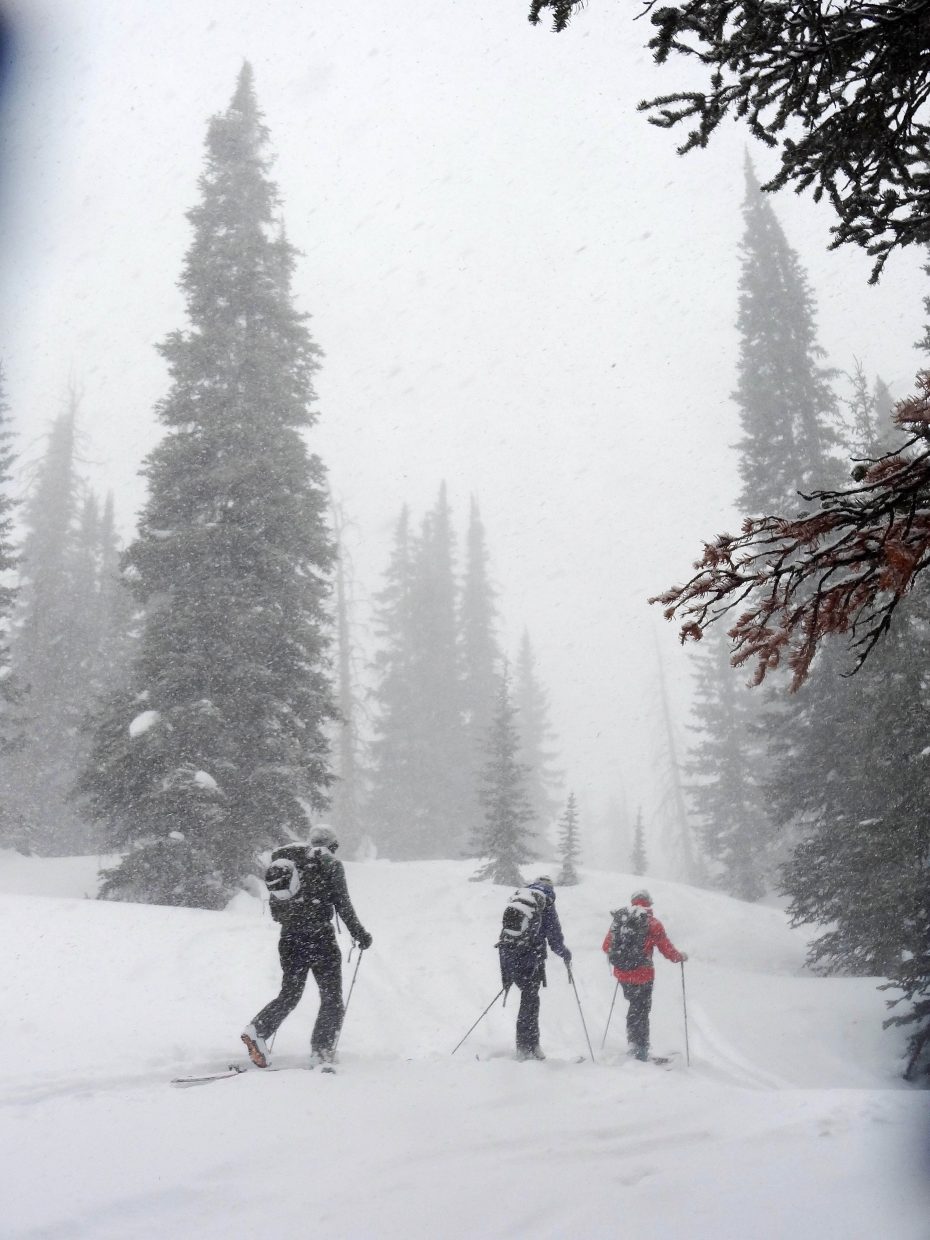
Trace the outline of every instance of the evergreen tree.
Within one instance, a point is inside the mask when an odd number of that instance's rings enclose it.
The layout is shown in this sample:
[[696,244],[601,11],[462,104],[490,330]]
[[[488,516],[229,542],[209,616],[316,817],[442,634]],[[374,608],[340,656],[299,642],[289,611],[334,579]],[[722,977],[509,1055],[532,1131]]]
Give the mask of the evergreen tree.
[[[809,962],[820,971],[884,976],[912,1005],[889,1019],[894,1023],[917,1025],[910,1042],[911,1072],[922,1057],[930,1070],[930,962],[926,934],[930,912],[930,773],[926,764],[925,723],[930,697],[925,670],[930,659],[930,594],[920,585],[899,609],[892,630],[855,677],[844,677],[844,652],[827,645],[819,654],[820,676],[803,684],[795,696],[795,709],[780,724],[772,739],[779,757],[769,791],[773,815],[777,824],[795,824],[803,836],[781,873],[793,924],[823,927],[809,948]],[[880,410],[861,374],[854,388],[859,442],[864,457],[880,455],[883,432]]]
[[759,716],[756,703],[730,667],[728,646],[724,634],[712,633],[700,646],[694,658],[696,672],[694,706],[697,738],[691,746],[685,768],[689,781],[687,790],[697,822],[697,833],[711,882],[740,899],[754,901],[763,897],[770,868],[768,861],[770,823],[757,768],[758,741],[751,735]]
[[[741,490],[736,502],[740,512],[795,512],[804,506],[798,492],[808,492],[839,476],[838,405],[817,339],[814,297],[797,255],[789,244],[768,199],[761,193],[752,167],[747,158],[738,318],[740,342],[736,399],[743,434],[738,444]],[[698,655],[693,729],[697,737],[687,762],[691,800],[699,819],[704,854],[717,884],[741,899],[758,899],[775,882],[778,860],[786,856],[792,840],[786,823],[780,842],[774,843],[765,787],[771,768],[771,729],[780,726],[786,733],[799,704],[763,698],[747,689],[743,677],[730,669],[722,636]]]
[[526,792],[526,769],[518,760],[518,734],[515,720],[516,710],[511,701],[509,670],[505,667],[500,678],[496,710],[489,736],[482,794],[485,815],[483,827],[476,835],[473,853],[486,861],[473,877],[473,881],[488,880],[498,884],[519,886],[522,882],[519,866],[532,859],[528,828],[534,817]]
[[895,402],[887,385],[880,377],[876,377],[874,386],[873,399],[879,433],[879,443],[887,443],[890,447],[893,442],[900,442],[900,433],[894,425],[893,420]]
[[360,709],[357,692],[350,611],[351,579],[351,564],[345,535],[347,524],[340,506],[331,500],[332,524],[337,547],[335,572],[334,613],[336,645],[337,698],[339,713],[335,726],[335,774],[329,818],[339,837],[343,849],[356,849],[362,844],[363,774],[360,757],[359,720]]
[[435,505],[422,522],[414,564],[415,679],[424,775],[419,788],[418,820],[424,825],[426,834],[417,856],[457,858],[466,851],[470,833],[474,831],[470,796],[471,770],[465,719],[459,637],[455,539],[446,486],[443,481]]
[[639,877],[647,872],[647,858],[645,844],[645,833],[641,808],[638,808],[634,829],[634,838],[633,847],[630,858],[630,864],[631,872]]
[[419,718],[416,706],[414,675],[414,598],[413,575],[414,540],[410,528],[410,512],[405,504],[395,526],[393,547],[382,590],[375,597],[375,633],[379,645],[371,667],[376,681],[373,693],[375,708],[370,797],[367,810],[367,830],[384,856],[406,856],[411,825],[416,821],[418,784],[425,774],[419,744]]
[[495,632],[496,613],[495,592],[489,577],[486,538],[477,502],[473,496],[470,507],[464,580],[461,596],[459,621],[463,674],[462,699],[470,758],[470,776],[474,821],[480,821],[480,784],[487,739],[494,713],[500,672],[501,654]]
[[578,817],[576,800],[574,792],[570,792],[565,810],[559,822],[559,853],[561,861],[561,867],[558,884],[564,886],[577,885],[578,881],[577,867],[581,854],[580,844],[578,836]]
[[878,377],[871,388],[863,366],[857,359],[852,374],[848,375],[850,390],[844,401],[845,443],[847,454],[851,459],[860,461],[873,460],[891,450],[895,438],[891,418],[893,403],[886,385]]
[[435,505],[423,518],[417,538],[410,537],[406,513],[398,530],[384,590],[376,601],[380,648],[375,660],[377,716],[373,746],[371,832],[380,849],[395,858],[456,858],[466,850],[469,827],[474,830],[469,794],[471,770],[465,719],[458,627],[458,599],[455,570],[455,543],[446,489],[443,483]]
[[96,605],[96,657],[93,672],[93,698],[100,701],[127,681],[134,653],[137,634],[136,611],[131,592],[123,580],[120,569],[121,546],[117,531],[113,494],[107,493],[98,528]]
[[94,503],[82,505],[76,458],[78,397],[72,388],[62,413],[55,419],[24,510],[25,527],[15,625],[11,654],[13,671],[23,690],[23,741],[11,759],[13,788],[19,814],[29,825],[29,833],[36,849],[46,853],[83,851],[94,843],[69,801],[83,743],[82,722],[89,704],[92,621],[86,607],[93,590],[94,563],[82,544],[81,521],[83,506],[84,540],[96,537]]
[[562,781],[556,766],[556,756],[552,747],[555,737],[550,724],[548,695],[537,677],[535,657],[529,634],[524,629],[516,661],[514,694],[519,742],[518,760],[526,769],[527,796],[533,813],[534,830],[533,843],[538,850],[545,851],[549,848],[548,829],[556,814],[558,806],[557,791]]
[[186,299],[189,330],[173,332],[160,347],[173,381],[157,412],[167,434],[145,462],[150,495],[124,563],[146,615],[128,691],[115,694],[98,721],[94,749],[80,785],[93,815],[108,825],[112,847],[128,850],[121,864],[105,874],[106,897],[219,908],[254,865],[256,853],[306,830],[307,814],[326,808],[329,777],[325,726],[334,714],[327,664],[326,599],[334,552],[325,523],[324,469],[302,438],[315,421],[313,380],[320,354],[290,296],[296,256],[278,221],[278,192],[268,176],[268,135],[256,103],[251,67],[243,66],[230,107],[209,122],[200,202],[187,214],[194,231],[180,283]]
[[16,460],[4,371],[0,363],[0,790],[0,846],[14,846],[24,851],[30,851],[34,843],[29,825],[19,810],[19,798],[14,787],[15,771],[11,758],[22,743],[22,722],[19,685],[11,667],[10,632],[17,592],[12,579],[19,560],[14,541],[14,516],[17,504],[11,487]]
[[658,698],[661,710],[664,735],[663,756],[660,765],[663,776],[663,791],[655,814],[660,826],[664,855],[671,860],[681,881],[699,884],[703,878],[703,858],[697,854],[692,837],[693,830],[688,813],[681,765],[678,756],[678,745],[671,706],[666,688],[661,652],[657,646]]
[[810,946],[809,962],[824,971],[899,978],[903,953],[912,950],[912,928],[925,914],[930,843],[930,775],[926,755],[926,716],[930,704],[925,669],[930,659],[930,600],[922,596],[918,615],[904,616],[856,678],[838,678],[832,695],[817,695],[809,683],[798,692],[808,708],[791,720],[790,735],[779,739],[791,748],[791,761],[781,763],[771,787],[776,821],[802,822],[804,838],[782,870],[792,923],[826,927]]
[[742,437],[737,446],[742,487],[736,506],[744,514],[797,512],[803,503],[797,495],[828,483],[838,472],[835,458],[837,403],[831,384],[833,372],[820,365],[823,352],[817,341],[814,298],[796,252],[789,246],[769,200],[761,193],[751,164],[747,159],[738,319],[739,340],[738,385],[734,395],[740,414]]

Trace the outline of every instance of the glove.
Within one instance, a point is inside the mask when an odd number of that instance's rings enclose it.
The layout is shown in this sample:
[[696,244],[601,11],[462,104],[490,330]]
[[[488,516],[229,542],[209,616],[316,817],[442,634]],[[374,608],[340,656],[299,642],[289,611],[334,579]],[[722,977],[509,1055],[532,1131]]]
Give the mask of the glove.
[[362,930],[359,935],[357,940],[360,950],[364,951],[371,947],[373,940],[371,934],[364,930]]
[[680,952],[681,961],[682,963],[688,960],[688,954],[684,952]]
[[570,964],[572,960],[572,955],[571,951],[567,947],[563,951],[562,958],[567,967]]

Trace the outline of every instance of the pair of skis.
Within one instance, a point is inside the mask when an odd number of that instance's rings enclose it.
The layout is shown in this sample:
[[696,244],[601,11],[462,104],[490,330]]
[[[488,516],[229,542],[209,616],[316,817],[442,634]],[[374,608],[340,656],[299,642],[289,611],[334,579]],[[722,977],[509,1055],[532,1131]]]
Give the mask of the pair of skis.
[[326,1063],[321,1065],[303,1064],[269,1066],[263,1069],[247,1067],[239,1064],[230,1064],[228,1068],[217,1072],[172,1079],[171,1084],[181,1088],[196,1086],[226,1079],[231,1079],[252,1072],[274,1072],[300,1070],[311,1071],[318,1069],[323,1073],[334,1074],[336,1070],[334,1065]]

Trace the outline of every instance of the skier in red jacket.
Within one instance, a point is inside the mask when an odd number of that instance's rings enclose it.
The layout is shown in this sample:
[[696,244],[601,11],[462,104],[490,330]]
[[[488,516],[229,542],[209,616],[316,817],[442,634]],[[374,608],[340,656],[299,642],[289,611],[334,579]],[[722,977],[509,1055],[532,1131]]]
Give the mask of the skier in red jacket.
[[653,950],[657,948],[672,963],[687,961],[687,954],[679,951],[670,941],[661,922],[652,913],[652,898],[646,890],[640,889],[632,893],[630,907],[614,911],[611,926],[603,942],[603,950],[607,954],[628,1005],[626,1026],[630,1053],[640,1060],[648,1060],[649,1044],[649,1022],[655,973],[652,961]]

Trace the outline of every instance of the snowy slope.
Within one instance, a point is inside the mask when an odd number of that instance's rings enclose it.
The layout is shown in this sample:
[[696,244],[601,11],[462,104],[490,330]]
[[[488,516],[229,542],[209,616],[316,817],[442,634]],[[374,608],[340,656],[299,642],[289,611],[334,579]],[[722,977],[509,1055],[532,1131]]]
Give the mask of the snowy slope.
[[[352,898],[376,942],[361,964],[334,1076],[298,1071],[245,1076],[183,1091],[168,1085],[170,1077],[242,1059],[239,1029],[277,989],[276,928],[258,903],[243,896],[234,910],[212,913],[100,903],[80,898],[93,880],[86,860],[37,862],[0,853],[0,990],[6,1039],[0,1071],[0,1164],[5,1170],[0,1237],[105,1238],[394,1240],[604,1238],[640,1232],[654,1240],[929,1239],[926,1094],[900,1082],[900,1044],[880,1030],[884,999],[868,979],[815,979],[802,972],[805,943],[779,913],[670,883],[650,882],[659,914],[676,944],[691,953],[686,973],[692,1066],[665,1070],[625,1059],[621,999],[604,1053],[599,1048],[614,987],[599,947],[613,906],[630,895],[630,877],[589,872],[579,888],[559,891],[559,907],[598,1064],[573,1062],[587,1050],[577,1004],[560,961],[552,961],[541,1017],[546,1063],[512,1061],[514,1005],[496,1006],[454,1058],[449,1051],[500,987],[493,945],[505,890],[467,882],[468,863],[348,864]],[[652,1026],[656,1050],[683,1050],[681,970],[660,959]],[[276,1063],[300,1063],[316,1007],[310,994],[278,1035]]]

